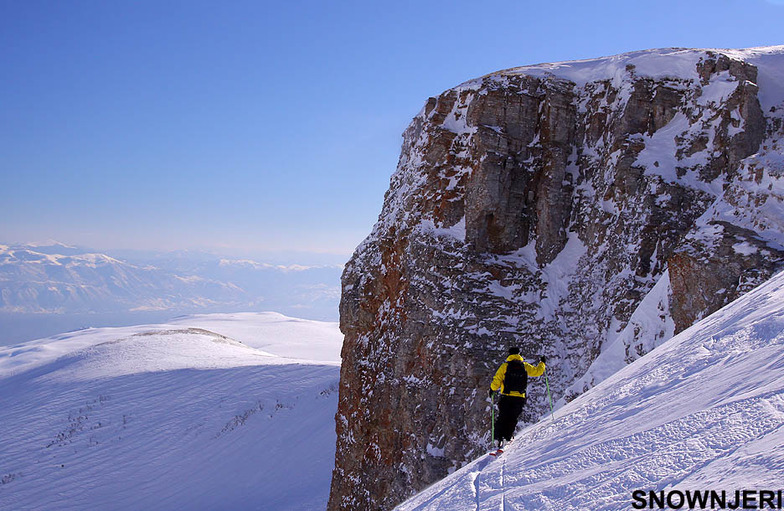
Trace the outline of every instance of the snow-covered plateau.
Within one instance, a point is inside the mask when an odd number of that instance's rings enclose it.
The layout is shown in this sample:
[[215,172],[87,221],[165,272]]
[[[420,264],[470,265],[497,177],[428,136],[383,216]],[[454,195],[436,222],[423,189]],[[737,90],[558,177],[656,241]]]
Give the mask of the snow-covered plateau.
[[[727,506],[735,502],[735,492],[746,492],[756,500],[745,503],[752,509],[781,508],[779,493],[784,487],[784,291],[784,272],[768,282],[671,339],[556,412],[553,420],[549,413],[537,423],[522,430],[501,457],[482,456],[398,507],[399,511],[472,510],[622,510],[658,507],[650,502],[650,492],[670,499],[670,504],[682,503],[681,496],[712,493],[726,496]],[[772,497],[764,506],[760,497]]]
[[163,325],[92,329],[0,348],[0,511],[105,510],[317,510],[326,508],[335,448],[334,423],[342,337],[336,323],[299,320],[273,313],[191,315]]

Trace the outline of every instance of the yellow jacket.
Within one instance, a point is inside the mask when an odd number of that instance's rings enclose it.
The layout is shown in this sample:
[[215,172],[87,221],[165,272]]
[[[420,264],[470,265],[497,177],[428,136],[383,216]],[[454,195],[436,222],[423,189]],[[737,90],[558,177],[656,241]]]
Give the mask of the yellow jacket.
[[504,392],[502,388],[507,368],[507,364],[509,361],[516,360],[521,361],[528,376],[533,377],[541,376],[545,371],[545,364],[541,360],[538,365],[534,366],[525,362],[519,354],[512,354],[507,357],[506,362],[503,363],[497,371],[491,384],[491,390],[496,391],[501,390],[501,394],[504,395],[519,397],[525,397],[525,393],[521,393],[516,391]]

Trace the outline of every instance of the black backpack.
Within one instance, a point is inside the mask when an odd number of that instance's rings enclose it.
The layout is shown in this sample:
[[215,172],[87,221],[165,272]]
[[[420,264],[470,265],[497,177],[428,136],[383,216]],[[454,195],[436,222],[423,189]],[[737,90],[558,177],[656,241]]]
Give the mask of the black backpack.
[[508,393],[514,391],[521,393],[524,393],[527,387],[528,375],[525,369],[522,361],[517,360],[507,361],[507,367],[503,384],[503,392]]

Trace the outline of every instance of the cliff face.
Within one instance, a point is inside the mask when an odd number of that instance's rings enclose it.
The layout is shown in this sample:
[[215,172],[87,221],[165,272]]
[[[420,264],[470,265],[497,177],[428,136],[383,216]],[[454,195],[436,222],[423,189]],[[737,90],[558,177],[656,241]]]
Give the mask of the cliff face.
[[[784,260],[783,95],[774,85],[784,74],[784,47],[741,51],[656,50],[587,61],[526,67],[499,72],[466,83],[429,100],[405,133],[401,156],[376,227],[345,267],[340,313],[344,341],[337,429],[338,443],[329,509],[386,509],[442,477],[487,447],[489,440],[488,386],[509,345],[520,345],[529,362],[547,354],[549,382],[555,398],[570,398],[770,276]],[[545,385],[532,380],[524,420],[536,420],[546,409]]]

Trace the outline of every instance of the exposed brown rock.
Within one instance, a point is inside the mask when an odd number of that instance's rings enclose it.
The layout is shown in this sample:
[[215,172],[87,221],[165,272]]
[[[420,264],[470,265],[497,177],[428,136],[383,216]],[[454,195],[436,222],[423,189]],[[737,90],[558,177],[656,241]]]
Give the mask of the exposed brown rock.
[[[735,181],[753,182],[759,172],[744,160],[757,151],[771,128],[758,103],[755,67],[722,54],[704,53],[691,78],[652,79],[641,75],[633,65],[618,68],[622,75],[580,84],[554,76],[511,71],[489,75],[431,98],[406,131],[398,171],[393,175],[378,224],[345,267],[340,312],[344,341],[337,428],[338,440],[329,509],[385,510],[442,477],[484,449],[489,439],[486,392],[492,375],[509,345],[520,345],[529,361],[546,354],[554,397],[564,396],[572,383],[585,374],[607,340],[619,334],[646,295],[669,268],[672,293],[668,312],[679,330],[731,300],[779,267],[783,255],[749,230],[722,217],[698,222],[721,197],[745,206],[762,199]],[[524,419],[534,421],[546,408],[543,384],[532,380]],[[652,138],[675,125],[683,129],[672,133],[672,151],[651,157]],[[715,80],[726,80],[733,92],[718,103],[698,99]],[[627,363],[645,354],[644,342],[627,345]]]

